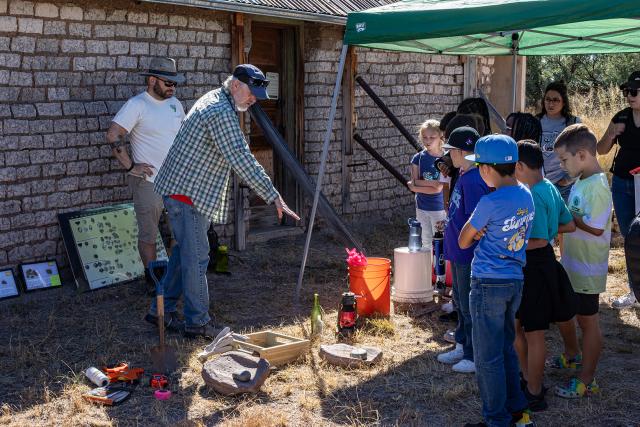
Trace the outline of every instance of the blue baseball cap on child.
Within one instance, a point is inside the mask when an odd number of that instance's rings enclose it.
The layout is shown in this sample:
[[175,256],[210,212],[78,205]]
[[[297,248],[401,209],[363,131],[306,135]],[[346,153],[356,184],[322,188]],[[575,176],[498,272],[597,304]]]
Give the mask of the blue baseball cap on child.
[[500,134],[493,134],[482,137],[476,142],[473,155],[466,156],[465,159],[479,163],[486,164],[503,164],[516,163],[518,160],[518,149],[516,141],[509,136]]
[[251,64],[241,64],[236,67],[233,72],[233,77],[246,84],[249,88],[252,94],[259,100],[264,100],[269,99],[266,89],[269,83],[264,74],[259,68]]

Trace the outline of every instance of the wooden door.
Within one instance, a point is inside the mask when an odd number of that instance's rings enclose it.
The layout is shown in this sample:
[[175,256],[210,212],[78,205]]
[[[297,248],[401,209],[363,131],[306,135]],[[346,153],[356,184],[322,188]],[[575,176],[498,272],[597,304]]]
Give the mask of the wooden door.
[[[301,151],[297,148],[296,109],[296,60],[296,38],[294,28],[265,23],[253,22],[251,31],[252,39],[249,62],[262,70],[270,81],[269,94],[271,99],[259,102],[261,106],[267,114],[292,151],[297,154]],[[297,185],[280,160],[274,153],[270,145],[266,140],[261,129],[255,122],[251,121],[250,130],[250,145],[252,152],[267,172],[287,204],[293,208],[297,208],[299,204]],[[253,193],[249,198],[251,211],[250,229],[271,227],[275,224],[273,207],[266,207],[263,201]],[[285,218],[285,224],[293,225],[290,219]]]

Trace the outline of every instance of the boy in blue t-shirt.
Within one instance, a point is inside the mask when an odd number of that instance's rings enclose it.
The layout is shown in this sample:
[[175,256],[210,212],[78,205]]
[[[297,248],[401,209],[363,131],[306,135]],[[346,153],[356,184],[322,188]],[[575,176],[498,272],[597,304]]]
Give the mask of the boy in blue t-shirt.
[[420,126],[419,137],[425,149],[414,155],[411,161],[411,179],[408,183],[408,188],[416,194],[416,218],[422,225],[422,239],[423,247],[430,249],[432,245],[433,236],[436,231],[444,222],[446,215],[444,208],[443,189],[443,184],[440,180],[440,172],[434,164],[435,160],[444,154],[442,149],[443,137],[437,120],[427,120]]
[[454,304],[458,313],[458,323],[455,334],[456,346],[453,350],[438,355],[437,360],[442,363],[453,364],[452,368],[454,372],[469,373],[476,372],[473,355],[471,314],[469,307],[469,298],[471,275],[471,265],[475,244],[466,249],[461,249],[458,244],[458,237],[462,228],[473,212],[480,198],[489,192],[489,188],[483,180],[474,162],[467,160],[465,156],[472,154],[476,143],[480,136],[476,130],[468,126],[464,126],[453,130],[443,148],[448,149],[454,167],[459,170],[459,176],[456,182],[450,199],[447,223],[444,233],[444,258],[450,262],[453,279],[453,294]]
[[515,337],[515,314],[520,304],[523,286],[523,267],[525,263],[525,249],[530,232],[529,223],[534,219],[534,206],[531,192],[514,177],[518,153],[516,142],[510,136],[493,134],[483,137],[477,141],[473,155],[466,158],[478,164],[480,175],[488,186],[496,188],[495,192],[487,194],[481,198],[469,220],[464,226],[459,237],[459,248],[468,248],[478,241],[471,267],[471,288],[469,299],[473,327],[472,336],[477,379],[482,403],[482,411],[485,422],[476,425],[509,426],[513,423],[522,426],[533,425],[528,408],[528,403],[520,387],[518,359],[513,344]]

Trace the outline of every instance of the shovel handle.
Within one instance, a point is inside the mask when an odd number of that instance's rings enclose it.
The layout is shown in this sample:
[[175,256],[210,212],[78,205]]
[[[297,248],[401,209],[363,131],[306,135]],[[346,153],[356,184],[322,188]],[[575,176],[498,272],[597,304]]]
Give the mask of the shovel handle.
[[163,348],[165,344],[164,339],[165,328],[164,317],[164,297],[161,293],[157,293],[157,313],[159,333],[160,343],[160,347]]

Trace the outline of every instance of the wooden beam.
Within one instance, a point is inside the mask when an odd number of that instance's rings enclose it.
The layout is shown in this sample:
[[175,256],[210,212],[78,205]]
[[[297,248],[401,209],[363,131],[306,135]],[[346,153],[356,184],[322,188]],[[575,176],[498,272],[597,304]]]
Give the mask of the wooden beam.
[[349,46],[347,53],[345,65],[345,71],[343,75],[342,90],[343,109],[342,120],[342,214],[350,213],[352,209],[350,201],[350,193],[351,171],[349,165],[351,162],[353,151],[353,135],[356,121],[355,114],[355,77],[357,69],[357,55],[353,46]]
[[[234,237],[235,249],[239,251],[246,249],[246,225],[244,211],[245,191],[240,184],[240,178],[234,173],[233,180],[234,218]],[[246,62],[244,28],[244,15],[241,13],[231,13],[231,55],[232,67]],[[242,129],[245,130],[245,114],[239,112],[239,122]]]

